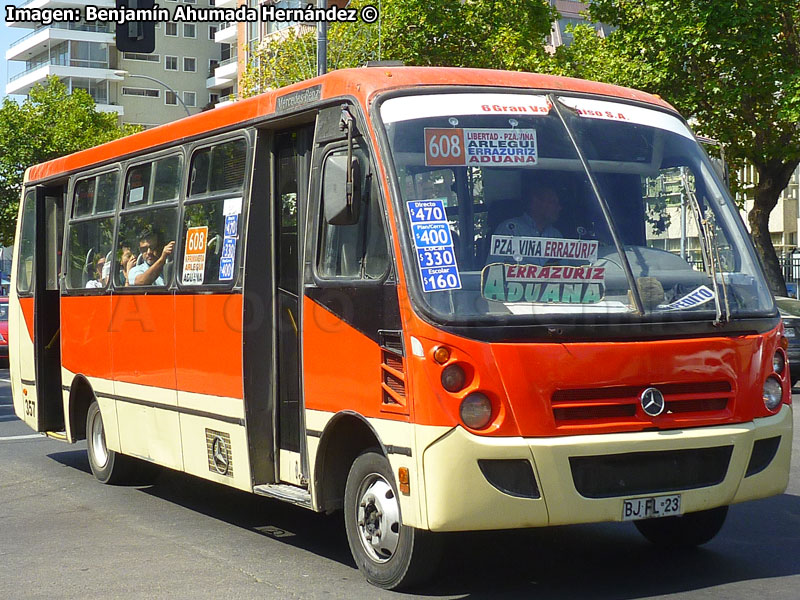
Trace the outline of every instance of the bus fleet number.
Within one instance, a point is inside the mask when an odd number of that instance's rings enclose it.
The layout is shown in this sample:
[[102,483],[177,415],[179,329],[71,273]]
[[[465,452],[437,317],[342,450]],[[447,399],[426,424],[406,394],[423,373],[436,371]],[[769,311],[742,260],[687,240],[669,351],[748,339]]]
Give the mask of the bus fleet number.
[[36,417],[36,406],[35,401],[29,399],[25,399],[24,402],[25,412],[26,416],[32,417]]

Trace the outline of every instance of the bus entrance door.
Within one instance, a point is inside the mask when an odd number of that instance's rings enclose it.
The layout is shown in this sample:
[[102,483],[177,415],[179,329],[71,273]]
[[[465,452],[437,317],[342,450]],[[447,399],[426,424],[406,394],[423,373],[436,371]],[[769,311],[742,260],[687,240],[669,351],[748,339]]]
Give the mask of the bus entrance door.
[[[16,411],[35,431],[64,431],[64,425],[61,383],[60,332],[60,303],[59,280],[64,219],[63,204],[63,187],[38,186],[25,195],[16,282],[21,311],[17,335],[32,335],[32,356],[27,354],[25,344],[17,344],[19,349],[10,367],[16,370],[23,388],[21,412],[17,406]],[[35,387],[35,394],[26,391]]]
[[305,463],[303,437],[304,426],[300,363],[300,333],[301,329],[300,296],[301,256],[303,229],[297,225],[304,222],[306,212],[309,169],[313,128],[308,126],[276,134],[275,139],[275,165],[273,215],[274,228],[276,277],[275,277],[277,405],[277,440],[279,475],[281,481],[303,485],[308,471]]

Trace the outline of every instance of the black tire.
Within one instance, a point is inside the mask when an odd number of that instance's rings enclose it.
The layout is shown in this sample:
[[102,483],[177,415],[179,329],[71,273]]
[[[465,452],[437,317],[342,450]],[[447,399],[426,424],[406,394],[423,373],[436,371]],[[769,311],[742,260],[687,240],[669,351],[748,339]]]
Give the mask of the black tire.
[[367,450],[358,456],[351,466],[346,483],[344,501],[345,525],[348,542],[356,564],[371,584],[389,590],[413,587],[430,579],[437,567],[441,556],[441,537],[435,534],[410,527],[402,524],[396,486],[389,462],[378,450]]
[[634,522],[638,530],[646,539],[655,544],[667,548],[685,548],[698,546],[707,543],[719,533],[725,521],[729,506],[723,506],[713,509],[690,513],[680,516],[641,520]]
[[107,448],[104,432],[104,428],[98,403],[94,401],[90,406],[87,413],[86,428],[87,452],[91,471],[97,480],[105,484],[120,484],[134,482],[138,473],[138,461],[130,457],[118,453]]

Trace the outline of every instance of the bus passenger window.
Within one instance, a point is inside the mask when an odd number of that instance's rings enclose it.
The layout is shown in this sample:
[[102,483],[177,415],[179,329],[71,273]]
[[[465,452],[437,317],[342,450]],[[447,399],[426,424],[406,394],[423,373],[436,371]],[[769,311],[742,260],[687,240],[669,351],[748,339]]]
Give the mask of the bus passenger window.
[[145,164],[131,168],[128,172],[127,180],[125,188],[125,206],[148,203],[150,183],[151,163]]
[[182,170],[182,156],[176,155],[159,160],[155,162],[155,175],[154,182],[153,203],[171,201],[177,201],[179,193]]
[[237,191],[243,188],[246,165],[247,149],[247,142],[243,139],[236,139],[196,151],[192,156],[189,196],[194,197],[202,195]]
[[32,190],[25,195],[22,216],[22,223],[18,246],[17,273],[17,289],[18,293],[29,293],[31,289],[34,270],[35,224],[36,219],[35,200],[35,194]]
[[[114,218],[110,212],[115,208],[117,193],[118,171],[113,171],[77,181],[74,186],[73,197],[73,217],[69,226],[67,242],[67,259],[65,283],[68,289],[105,289],[111,274],[111,258],[113,243]],[[105,217],[95,217],[106,213]]]
[[[358,222],[352,225],[332,225],[326,222],[324,216],[324,197],[322,198],[321,223],[321,231],[318,252],[317,270],[320,277],[328,278],[381,279],[389,268],[389,257],[382,213],[376,188],[373,184],[369,161],[363,150],[356,148],[353,155],[361,162],[362,194],[358,218]],[[330,154],[326,159],[326,166],[332,157],[346,155],[346,151],[342,150]]]
[[135,285],[168,286],[170,282],[174,264],[177,217],[177,207],[169,207],[121,214],[116,263],[120,272],[117,285],[131,286]]

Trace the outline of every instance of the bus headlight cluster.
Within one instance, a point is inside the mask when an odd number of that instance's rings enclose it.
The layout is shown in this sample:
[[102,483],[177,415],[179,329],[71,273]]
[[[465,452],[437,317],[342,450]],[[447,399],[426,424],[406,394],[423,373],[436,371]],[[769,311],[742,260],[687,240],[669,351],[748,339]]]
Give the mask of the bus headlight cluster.
[[491,402],[487,396],[479,392],[473,392],[466,396],[462,401],[460,407],[460,416],[463,423],[473,429],[481,429],[485,427],[490,423],[492,416],[492,407]]
[[782,374],[785,368],[786,361],[782,352],[776,351],[773,357],[773,369],[777,374]]
[[763,392],[763,399],[765,406],[769,411],[774,412],[780,404],[782,397],[782,387],[779,381],[774,377],[768,377],[764,383]]

